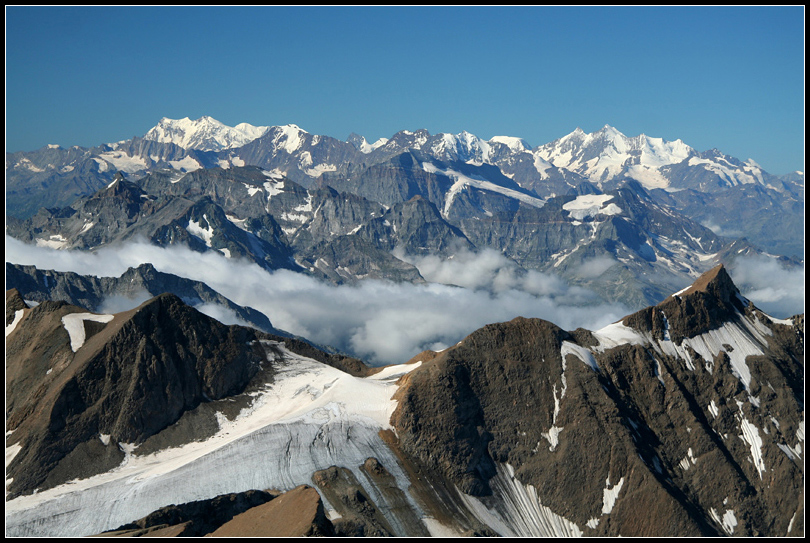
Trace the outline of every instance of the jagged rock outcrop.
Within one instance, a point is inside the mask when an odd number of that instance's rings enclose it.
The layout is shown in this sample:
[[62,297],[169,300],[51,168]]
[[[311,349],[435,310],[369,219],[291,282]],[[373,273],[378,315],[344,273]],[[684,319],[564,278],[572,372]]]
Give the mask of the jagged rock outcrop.
[[[137,444],[178,420],[182,414],[204,403],[241,392],[265,360],[265,352],[257,347],[257,331],[237,326],[227,327],[189,307],[174,295],[163,294],[128,312],[100,319],[64,302],[45,302],[29,310],[7,341],[6,361],[7,428],[14,433],[8,444],[24,439],[24,447],[7,468],[13,481],[8,487],[11,496],[51,487],[78,476],[89,476],[117,465],[124,457],[118,443]],[[99,463],[92,461],[100,456],[104,460]]]
[[[463,491],[478,496],[490,495],[497,466],[508,465],[523,484],[534,486],[543,504],[593,535],[654,535],[665,525],[678,534],[787,534],[802,503],[803,465],[797,452],[803,439],[803,359],[802,332],[791,322],[774,322],[741,297],[723,268],[719,267],[704,275],[690,288],[599,332],[566,332],[545,321],[524,319],[486,326],[409,374],[397,395],[400,402],[392,418],[405,451],[438,468]],[[624,489],[630,488],[634,499],[608,506],[607,496]],[[647,504],[641,509],[629,505],[640,502]]]
[[[662,536],[768,536],[803,535],[804,488],[804,316],[781,320],[768,317],[740,295],[724,268],[718,267],[664,301],[596,331],[564,330],[545,320],[521,318],[485,326],[443,352],[424,351],[406,365],[371,369],[357,360],[323,352],[301,341],[264,335],[244,336],[246,329],[208,324],[166,295],[109,321],[81,317],[85,336],[80,343],[61,319],[77,311],[63,302],[47,302],[26,310],[8,335],[7,403],[12,501],[7,503],[7,523],[13,535],[84,535],[114,528],[162,508],[252,489],[273,488],[289,492],[234,516],[213,535],[349,535]],[[202,402],[186,407],[176,422],[153,429],[155,406],[170,413],[163,390],[174,390],[176,373],[205,392]],[[193,526],[179,505],[154,514],[156,524],[136,523],[130,529],[156,535],[183,535]],[[260,367],[242,388],[244,360],[220,364],[216,349],[259,357]],[[108,406],[125,396],[131,409],[100,409],[90,393],[98,388]],[[124,348],[128,322],[145,344],[133,354]],[[134,326],[154,315],[167,329]],[[22,489],[53,487],[46,496],[24,496]],[[137,448],[107,446],[105,441],[138,444]],[[142,350],[154,354],[145,365]],[[181,389],[167,398],[185,398]],[[104,471],[104,478],[85,478]]]

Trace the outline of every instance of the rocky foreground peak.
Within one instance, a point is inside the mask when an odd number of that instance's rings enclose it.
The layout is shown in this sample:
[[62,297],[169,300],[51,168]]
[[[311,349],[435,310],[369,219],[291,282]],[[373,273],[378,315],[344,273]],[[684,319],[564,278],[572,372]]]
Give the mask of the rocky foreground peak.
[[656,306],[650,307],[628,316],[622,321],[626,326],[647,332],[652,332],[655,337],[661,339],[668,337],[678,344],[685,338],[692,338],[740,317],[747,311],[752,311],[753,307],[740,293],[721,263],[702,275],[689,287],[670,296]]
[[[18,321],[7,337],[7,407],[11,462],[7,524],[16,535],[87,535],[117,528],[162,535],[190,533],[188,511],[207,511],[223,495],[278,489],[244,510],[245,498],[233,497],[239,507],[208,514],[223,535],[375,535],[636,536],[803,535],[804,378],[803,319],[773,320],[741,297],[724,268],[718,267],[663,302],[598,330],[565,330],[545,320],[521,318],[482,327],[443,352],[424,351],[406,365],[369,370],[361,361],[324,353],[308,344],[210,320],[171,295],[160,295],[128,313],[94,316],[64,302],[46,302],[6,317]],[[63,500],[73,483],[81,486],[82,506]],[[52,498],[26,495],[36,489],[51,489]],[[154,512],[157,524],[132,521]],[[85,334],[81,342],[74,340],[80,323]]]
[[[803,502],[801,484],[803,465],[791,448],[803,442],[803,332],[794,325],[777,324],[742,298],[722,265],[699,278],[693,286],[654,306],[598,331],[565,331],[543,320],[522,318],[481,328],[447,351],[414,358],[423,364],[404,378],[392,420],[403,450],[439,471],[465,493],[483,497],[501,495],[511,473],[523,484],[535,489],[542,504],[590,534],[652,536],[668,525],[669,533],[698,535],[787,533],[796,528]],[[632,491],[633,499],[611,503],[606,496]]]
[[[88,476],[118,464],[124,457],[118,447],[106,447],[110,443],[139,443],[173,423],[200,404],[239,393],[259,370],[265,354],[257,348],[257,331],[241,327],[224,325],[185,305],[176,295],[166,293],[150,299],[134,310],[114,315],[96,315],[65,303],[45,302],[26,312],[7,340],[7,426],[14,434],[13,443],[23,438],[27,444],[7,469],[13,480],[8,489],[12,496],[57,485],[78,476]],[[91,458],[110,456],[97,464]]]

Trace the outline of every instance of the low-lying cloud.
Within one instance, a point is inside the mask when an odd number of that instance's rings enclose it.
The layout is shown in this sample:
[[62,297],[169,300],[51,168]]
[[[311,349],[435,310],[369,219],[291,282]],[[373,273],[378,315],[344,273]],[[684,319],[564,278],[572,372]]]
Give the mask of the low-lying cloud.
[[[250,262],[226,258],[218,252],[197,253],[185,247],[161,248],[145,242],[133,242],[117,247],[105,247],[94,252],[60,251],[28,245],[6,236],[6,261],[89,275],[117,277],[129,268],[149,262],[161,271],[203,282],[237,304],[252,307],[266,314],[275,327],[357,356],[375,365],[404,362],[425,349],[437,350],[453,345],[475,330],[489,323],[508,321],[518,316],[542,318],[570,331],[580,326],[594,331],[632,312],[618,303],[600,303],[592,292],[580,287],[571,287],[557,277],[532,271],[519,275],[498,252],[466,253],[451,261],[418,260],[418,268],[430,280],[444,277],[461,286],[433,283],[422,285],[384,281],[364,281],[354,286],[336,286],[290,270],[267,271]],[[764,310],[768,311],[751,292],[761,293],[782,301],[791,296],[766,292],[760,280],[766,278],[753,266],[742,266],[745,280],[754,290],[743,293]],[[236,315],[223,314],[223,309],[207,307],[208,315],[233,323]],[[133,308],[142,300],[132,300],[127,308],[125,299],[107,301],[118,310]],[[790,272],[784,278],[785,287],[798,278]],[[804,295],[802,270],[800,284],[802,308]],[[732,276],[737,282],[737,271],[731,270]]]
[[[355,286],[335,286],[302,274],[286,270],[267,272],[253,263],[225,257],[218,252],[198,253],[184,247],[161,248],[145,242],[133,242],[117,247],[105,247],[94,252],[62,251],[28,245],[6,236],[6,261],[89,275],[118,277],[128,268],[149,262],[161,271],[204,282],[237,304],[252,307],[266,314],[276,327],[356,355],[373,364],[401,363],[427,348],[438,349],[455,344],[468,334],[486,324],[510,320],[518,316],[543,318],[569,330],[580,326],[595,329],[615,321],[630,312],[620,304],[604,304],[597,307],[577,305],[597,298],[585,289],[569,287],[558,278],[533,272],[519,278],[495,255],[486,252],[477,259],[473,254],[464,255],[455,263],[481,272],[466,274],[465,287],[436,284],[418,285],[385,281],[364,281]],[[144,300],[134,300],[126,307],[125,299],[108,300],[108,309],[129,309]],[[495,289],[485,289],[487,271],[501,277]],[[211,315],[232,322],[231,315],[221,315],[207,308]]]
[[[406,254],[400,249],[394,251],[394,256],[415,266],[427,281],[447,285],[452,285],[474,290],[485,290],[498,295],[515,290],[536,296],[562,300],[568,305],[594,304],[600,300],[593,291],[584,288],[570,285],[558,276],[533,270],[525,271],[518,268],[517,264],[495,249],[485,248],[477,252],[471,251],[465,247],[458,247],[450,258],[444,258],[434,255],[414,255]],[[609,263],[601,262],[596,265],[601,270],[596,273],[587,268],[587,277],[596,277],[616,262],[609,258],[605,258]]]
[[743,295],[753,302],[758,308],[775,317],[784,318],[799,314],[804,313],[805,297],[805,269],[803,265],[789,268],[781,265],[774,259],[761,255],[738,257],[728,268],[729,273]]

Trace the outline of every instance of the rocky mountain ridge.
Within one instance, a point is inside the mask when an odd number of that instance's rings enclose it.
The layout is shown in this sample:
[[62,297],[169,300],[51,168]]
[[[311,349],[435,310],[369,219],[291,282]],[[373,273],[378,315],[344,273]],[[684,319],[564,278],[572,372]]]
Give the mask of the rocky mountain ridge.
[[338,284],[371,279],[425,282],[417,266],[419,258],[430,256],[451,260],[458,253],[497,249],[520,274],[532,270],[559,275],[572,284],[598,291],[604,300],[619,301],[637,309],[661,300],[671,291],[679,289],[725,257],[728,264],[742,251],[757,252],[756,248],[744,242],[732,252],[724,251],[730,242],[658,201],[638,183],[629,180],[606,193],[584,181],[563,196],[539,199],[490,166],[436,162],[412,152],[373,167],[357,179],[335,179],[334,187],[322,184],[308,189],[278,174],[254,167],[202,170],[186,173],[158,171],[131,183],[120,176],[96,194],[60,210],[43,210],[26,221],[9,218],[7,232],[22,241],[52,248],[90,250],[128,240],[143,239],[160,246],[183,245],[200,252],[217,251],[227,258],[245,258],[268,270],[285,269],[304,272]]
[[[754,161],[743,162],[714,150],[699,152],[680,141],[670,142],[641,135],[630,139],[610,126],[589,135],[578,129],[557,141],[531,148],[520,138],[501,136],[486,141],[470,133],[430,135],[426,130],[403,131],[370,146],[361,135],[349,142],[309,133],[294,125],[259,127],[244,124],[232,129],[206,116],[196,121],[164,119],[145,136],[90,149],[49,147],[29,153],[6,153],[7,203],[11,215],[24,219],[35,213],[40,206],[61,207],[108,184],[116,170],[134,179],[163,168],[185,173],[205,168],[227,168],[255,165],[308,188],[320,181],[345,191],[342,184],[358,185],[357,180],[376,177],[375,168],[401,156],[415,153],[425,161],[479,166],[478,175],[494,184],[504,177],[540,199],[566,194],[585,180],[608,192],[627,179],[633,179],[649,190],[662,190],[660,197],[680,211],[717,229],[730,231],[732,224],[745,236],[769,250],[790,256],[803,255],[803,248],[784,240],[770,247],[771,238],[787,226],[795,239],[803,213],[804,189],[803,175],[774,176],[766,173]],[[669,197],[685,190],[736,205],[745,202],[754,206],[745,217],[727,218],[725,213],[714,218],[709,204]],[[781,219],[781,229],[768,227],[766,217]],[[767,200],[780,201],[779,212],[771,212]],[[753,187],[763,194],[761,203],[751,199]],[[219,137],[224,132],[243,134],[245,139]],[[758,218],[749,230],[748,215]],[[172,132],[166,126],[183,126]]]
[[[802,315],[782,321],[767,316],[742,297],[721,265],[701,276],[692,286],[602,329],[566,331],[544,320],[520,318],[484,327],[443,352],[423,352],[406,365],[370,370],[357,361],[326,355],[309,346],[236,326],[225,327],[189,309],[176,297],[161,295],[125,315],[96,316],[62,303],[44,302],[31,310],[16,292],[7,292],[7,385],[11,456],[7,530],[10,535],[85,535],[115,529],[164,507],[255,489],[289,491],[308,484],[317,490],[324,513],[336,533],[360,535],[573,535],[632,536],[803,535],[804,350]],[[199,378],[188,378],[191,401],[177,423],[145,416],[150,391],[174,383],[174,368],[200,368]],[[127,365],[134,379],[109,379],[130,351],[151,370],[138,373],[141,362]],[[96,410],[95,392],[133,408]],[[253,527],[280,517],[256,510]],[[215,361],[228,352],[236,356],[234,369]],[[74,449],[63,458],[34,452]],[[178,390],[167,397],[172,406],[187,395]],[[75,341],[79,318],[85,338]],[[230,535],[247,535],[244,524]],[[124,330],[134,326],[140,341]],[[37,397],[37,409],[26,408]]]

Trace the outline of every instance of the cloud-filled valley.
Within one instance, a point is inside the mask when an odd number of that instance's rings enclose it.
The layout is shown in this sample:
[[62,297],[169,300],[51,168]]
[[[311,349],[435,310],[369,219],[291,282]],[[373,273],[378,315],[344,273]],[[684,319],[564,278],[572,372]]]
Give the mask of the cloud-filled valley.
[[[461,252],[451,261],[431,257],[409,258],[431,283],[421,285],[386,281],[363,281],[356,285],[335,286],[300,273],[284,270],[268,272],[251,263],[212,252],[198,253],[184,247],[161,248],[139,240],[116,247],[108,247],[92,252],[62,251],[28,245],[6,236],[6,261],[87,275],[118,277],[128,268],[149,262],[161,271],[203,282],[238,304],[254,308],[266,314],[275,327],[360,357],[374,365],[404,362],[424,349],[440,350],[458,342],[469,333],[486,324],[511,320],[518,316],[543,318],[569,330],[582,327],[594,330],[615,321],[632,311],[618,303],[599,303],[595,293],[580,287],[570,286],[556,276],[532,271],[519,275],[510,261],[495,251]],[[804,311],[804,270],[786,271],[767,260],[743,260],[729,270],[744,292],[756,305],[780,318]],[[146,293],[131,300],[118,296],[106,299],[104,308],[109,311],[123,311],[144,302]],[[227,324],[241,324],[234,315],[216,305],[197,308]],[[779,288],[766,287],[762,280],[779,275]]]
[[[251,263],[235,259],[228,259],[218,253],[198,253],[184,247],[162,248],[143,242],[132,242],[122,246],[104,248],[94,252],[62,251],[28,245],[6,236],[6,260],[15,263],[96,276],[118,277],[128,268],[150,261],[158,270],[203,282],[238,304],[252,307],[266,314],[276,327],[356,355],[373,364],[402,363],[425,348],[444,349],[485,324],[510,320],[518,316],[543,318],[567,329],[604,326],[629,312],[622,304],[591,305],[597,298],[593,293],[578,287],[570,287],[557,277],[532,272],[519,279],[502,255],[487,250],[481,254],[465,253],[439,270],[439,263],[419,263],[430,280],[450,282],[457,271],[459,286],[431,283],[423,285],[385,281],[365,281],[353,286],[335,286],[302,274],[284,270],[270,273]],[[104,302],[109,311],[123,311],[144,301],[144,295],[130,300],[117,296]],[[229,324],[239,322],[218,308],[198,307],[204,312]]]

